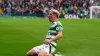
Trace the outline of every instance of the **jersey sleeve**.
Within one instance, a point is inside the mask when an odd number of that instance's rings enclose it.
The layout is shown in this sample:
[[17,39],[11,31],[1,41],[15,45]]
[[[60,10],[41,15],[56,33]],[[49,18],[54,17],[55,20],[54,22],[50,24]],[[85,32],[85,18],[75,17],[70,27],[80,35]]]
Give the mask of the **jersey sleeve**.
[[62,32],[63,28],[61,25],[57,25],[56,28],[56,32]]

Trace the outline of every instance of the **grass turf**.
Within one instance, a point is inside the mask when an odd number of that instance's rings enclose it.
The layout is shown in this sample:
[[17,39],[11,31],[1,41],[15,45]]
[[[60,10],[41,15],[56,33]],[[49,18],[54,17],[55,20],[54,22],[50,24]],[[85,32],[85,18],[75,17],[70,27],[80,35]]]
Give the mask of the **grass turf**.
[[[49,19],[16,19],[10,18],[12,19],[6,19],[0,18],[0,56],[26,56],[27,51],[28,51],[32,48],[43,43],[44,40],[47,32],[51,24],[48,20]],[[100,56],[100,20],[98,19],[91,19],[93,20],[87,19],[77,19],[79,20],[70,19],[72,20],[68,19],[60,19],[61,23],[62,22],[64,30],[63,31],[63,38],[58,41],[58,46],[56,52],[60,52],[66,56]]]

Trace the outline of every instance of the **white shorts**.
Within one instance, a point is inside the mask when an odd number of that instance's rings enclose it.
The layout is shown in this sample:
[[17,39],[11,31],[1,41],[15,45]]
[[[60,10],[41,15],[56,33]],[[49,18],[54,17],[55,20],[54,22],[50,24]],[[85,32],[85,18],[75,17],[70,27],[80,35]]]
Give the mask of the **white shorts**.
[[33,48],[37,54],[42,50],[44,50],[48,53],[52,53],[55,52],[55,48],[51,45],[50,45],[42,44],[44,45],[37,46]]

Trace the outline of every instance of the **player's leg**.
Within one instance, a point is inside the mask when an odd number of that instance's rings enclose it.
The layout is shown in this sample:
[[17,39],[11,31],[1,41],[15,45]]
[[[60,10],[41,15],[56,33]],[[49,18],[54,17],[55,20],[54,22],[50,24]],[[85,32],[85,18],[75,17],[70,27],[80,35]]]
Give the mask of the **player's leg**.
[[38,55],[39,56],[54,56],[50,53],[52,53],[56,50],[55,49],[53,46],[49,45],[47,45],[43,44],[43,50],[40,51]]
[[27,52],[27,56],[38,56],[34,49],[35,48],[31,49],[31,50]]
[[40,56],[64,56],[61,54],[50,54],[45,51],[46,52],[41,52],[37,55]]
[[27,56],[38,56],[38,53],[43,49],[43,45],[39,45],[41,46],[37,46],[31,49],[27,54]]
[[38,56],[53,56],[51,55],[48,53],[47,52],[47,51],[43,50],[39,52]]
[[64,56],[62,54],[58,52],[59,53],[53,54],[47,53],[47,51],[43,50],[39,52],[38,56]]

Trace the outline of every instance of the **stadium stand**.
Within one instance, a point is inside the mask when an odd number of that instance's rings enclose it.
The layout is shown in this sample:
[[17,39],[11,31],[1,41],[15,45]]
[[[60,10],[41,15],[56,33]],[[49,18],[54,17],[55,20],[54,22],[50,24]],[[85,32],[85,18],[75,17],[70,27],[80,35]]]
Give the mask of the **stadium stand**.
[[0,3],[0,8],[1,6],[0,10],[0,14],[3,15],[19,16],[32,16],[43,17],[47,17],[47,15],[50,9],[54,8],[55,9],[59,10],[59,11],[61,14],[60,18],[61,17],[65,17],[63,16],[67,14],[68,15],[72,14],[73,15],[78,15],[79,17],[80,18],[89,17],[89,10],[90,12],[89,7],[92,5],[100,5],[100,0],[94,0],[92,3],[92,0],[91,1],[89,0],[2,0]]

